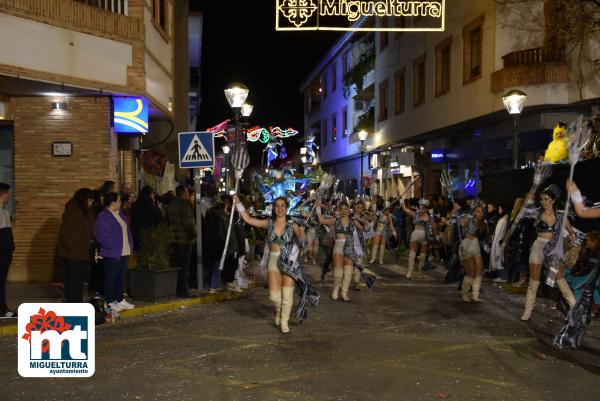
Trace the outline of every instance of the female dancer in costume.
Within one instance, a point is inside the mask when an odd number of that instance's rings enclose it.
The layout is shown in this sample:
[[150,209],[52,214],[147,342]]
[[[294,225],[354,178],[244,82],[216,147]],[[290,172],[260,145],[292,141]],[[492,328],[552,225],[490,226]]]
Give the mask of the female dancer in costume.
[[359,231],[365,228],[357,221],[350,218],[350,212],[349,205],[344,202],[340,203],[338,207],[339,217],[326,218],[322,216],[320,200],[317,200],[316,207],[317,217],[320,223],[329,226],[334,226],[335,234],[335,242],[333,252],[333,288],[331,296],[332,300],[337,300],[341,289],[341,297],[345,302],[350,301],[348,294],[349,289],[357,256],[357,251],[355,246],[354,237],[355,226]]
[[[556,186],[552,184],[541,192],[540,197],[541,209],[534,209],[530,208],[528,211],[531,216],[535,218],[535,225],[537,234],[537,238],[533,244],[530,252],[529,263],[529,280],[524,311],[521,320],[529,322],[534,305],[538,288],[540,283],[541,270],[543,265],[552,261],[550,253],[554,248],[557,242],[562,240],[561,223],[563,214],[557,210],[556,203],[560,195],[560,190]],[[563,296],[570,306],[575,305],[575,298],[569,286],[564,278],[563,265],[559,263],[556,283]],[[573,232],[571,226],[567,223],[567,230],[571,235]],[[530,199],[534,196],[528,193],[528,198]]]
[[298,251],[295,240],[304,241],[304,233],[299,225],[288,218],[287,213],[288,204],[285,198],[278,198],[274,200],[272,217],[266,220],[255,219],[247,213],[237,197],[235,197],[236,207],[245,223],[258,228],[267,228],[268,258],[268,281],[270,294],[269,298],[275,307],[275,324],[280,327],[282,333],[289,333],[288,323],[293,303],[294,286],[301,298],[294,316],[302,321],[306,316],[309,301],[315,307],[318,303],[318,294],[306,281],[301,267],[298,263]]
[[421,204],[417,212],[407,207],[403,201],[401,201],[401,206],[405,213],[413,217],[414,227],[410,239],[409,263],[408,270],[406,277],[410,279],[415,266],[415,261],[418,247],[420,248],[419,257],[419,262],[417,272],[420,276],[425,265],[429,247],[428,235],[431,231],[431,217],[429,211],[425,209],[425,204]]
[[[364,229],[357,229],[356,234],[358,238],[357,251],[357,262],[362,265],[366,256],[366,238],[365,234],[369,223],[373,218],[372,214],[366,211],[365,204],[361,199],[354,204],[354,211],[353,220],[356,222],[355,227],[362,226]],[[361,275],[359,269],[354,269],[352,280],[354,290],[360,291],[360,286],[359,286]]]
[[[459,216],[459,223],[462,230],[462,240],[459,247],[459,258],[465,272],[461,288],[461,296],[464,302],[481,302],[479,296],[483,274],[484,264],[481,254],[480,239],[483,233],[488,231],[484,221],[484,211],[482,206],[475,206],[471,215],[470,213]],[[469,291],[472,291],[472,298],[469,298]]]
[[385,208],[383,200],[381,198],[377,203],[376,208],[377,218],[375,224],[375,233],[372,244],[372,256],[370,262],[372,265],[375,261],[379,249],[379,264],[383,264],[383,260],[386,242],[390,235],[396,235],[393,222],[389,208]]

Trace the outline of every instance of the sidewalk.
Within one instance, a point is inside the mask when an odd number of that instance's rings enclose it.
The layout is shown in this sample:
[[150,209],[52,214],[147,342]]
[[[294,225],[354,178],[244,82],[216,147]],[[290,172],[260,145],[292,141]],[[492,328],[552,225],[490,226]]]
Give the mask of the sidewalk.
[[[137,306],[131,310],[126,310],[119,313],[120,319],[126,319],[146,314],[163,312],[184,307],[190,307],[196,305],[214,303],[243,297],[245,293],[240,293],[229,291],[222,291],[215,294],[210,294],[205,291],[200,291],[197,296],[190,298],[170,298],[155,302],[145,302],[133,299],[132,302]],[[7,300],[10,308],[16,312],[20,303],[58,303],[63,302],[62,289],[62,283],[15,283],[7,282]],[[17,333],[17,319],[2,319],[0,322],[0,336],[13,335]],[[89,295],[83,299],[90,299]]]

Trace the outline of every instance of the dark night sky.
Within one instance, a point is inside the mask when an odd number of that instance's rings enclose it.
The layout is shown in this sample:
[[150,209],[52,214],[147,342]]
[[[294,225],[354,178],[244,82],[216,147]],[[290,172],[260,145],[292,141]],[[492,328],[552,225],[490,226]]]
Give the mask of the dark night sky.
[[234,1],[216,0],[190,0],[192,10],[198,10],[204,13],[202,65],[202,91],[203,101],[200,114],[200,128],[204,129],[231,117],[232,113],[222,91],[232,82],[243,82],[250,90],[248,102],[255,106],[251,119],[251,125],[292,127],[303,133],[303,97],[298,89],[301,83],[341,33],[321,32],[275,32],[275,0],[238,0]]

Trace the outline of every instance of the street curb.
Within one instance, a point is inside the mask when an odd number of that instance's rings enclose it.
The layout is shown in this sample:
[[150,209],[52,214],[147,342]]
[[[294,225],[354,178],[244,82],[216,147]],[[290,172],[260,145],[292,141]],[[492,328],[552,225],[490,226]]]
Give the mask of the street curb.
[[[245,293],[240,293],[229,291],[226,291],[214,294],[208,294],[203,296],[161,303],[151,304],[138,307],[134,309],[123,311],[119,313],[120,320],[127,319],[144,315],[163,312],[184,307],[188,307],[205,304],[209,304],[237,299],[243,297]],[[6,325],[0,326],[0,337],[18,334],[18,326],[16,323],[11,325]]]

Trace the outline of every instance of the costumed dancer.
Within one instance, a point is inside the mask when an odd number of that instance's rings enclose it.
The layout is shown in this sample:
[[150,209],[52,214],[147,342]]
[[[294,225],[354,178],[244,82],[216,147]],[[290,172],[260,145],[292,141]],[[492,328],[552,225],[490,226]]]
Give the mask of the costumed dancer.
[[364,272],[362,266],[358,265],[357,258],[357,253],[354,236],[356,228],[360,230],[365,229],[359,223],[350,218],[350,209],[348,204],[344,202],[340,203],[338,208],[339,216],[337,217],[326,218],[322,216],[321,205],[321,201],[317,199],[316,208],[317,217],[320,223],[329,226],[333,226],[335,234],[335,243],[333,249],[333,289],[331,295],[332,300],[338,300],[341,288],[341,297],[345,302],[350,301],[348,293],[352,278],[354,267],[359,268],[368,287],[371,288],[373,283],[373,277]]
[[[479,297],[483,274],[484,266],[481,250],[479,237],[479,233],[483,231],[484,220],[484,211],[482,206],[475,206],[471,213],[460,215],[458,219],[460,228],[462,232],[462,240],[459,247],[459,258],[465,272],[461,288],[461,297],[464,302],[481,302]],[[472,294],[472,298],[469,298],[469,290]]]
[[410,279],[414,270],[417,251],[419,248],[419,261],[417,271],[418,275],[421,275],[426,262],[429,249],[429,236],[431,232],[431,217],[429,212],[426,208],[427,205],[426,200],[421,200],[419,206],[419,207],[416,211],[409,208],[401,201],[401,205],[405,213],[413,217],[414,228],[410,237],[409,263],[408,270],[406,277]]
[[[366,211],[366,205],[361,199],[354,204],[354,211],[353,220],[356,222],[355,227],[362,226],[362,229],[358,229],[354,232],[356,237],[355,242],[357,252],[357,260],[359,264],[363,265],[366,257],[366,235],[369,224],[373,217],[371,213]],[[354,290],[360,291],[360,283],[361,275],[359,269],[354,269],[352,280]]]
[[288,204],[287,199],[282,197],[276,198],[273,204],[272,217],[266,220],[260,220],[252,217],[247,213],[237,197],[235,197],[236,208],[246,223],[258,228],[266,228],[267,232],[265,252],[268,252],[268,281],[270,294],[269,298],[275,307],[275,324],[280,327],[282,333],[289,333],[288,323],[293,305],[294,287],[301,298],[294,315],[297,319],[304,320],[307,314],[308,303],[317,306],[319,297],[315,289],[307,283],[302,268],[298,262],[299,249],[296,243],[304,241],[304,232],[297,223],[288,218],[287,214]]
[[[529,205],[526,212],[528,215],[535,218],[535,225],[537,237],[531,248],[529,260],[529,280],[524,311],[521,320],[526,321],[530,320],[540,282],[542,266],[551,264],[556,262],[551,253],[558,241],[562,241],[561,225],[563,213],[557,209],[557,201],[562,193],[556,185],[552,184],[541,192],[540,197],[541,208],[533,208]],[[563,265],[559,262],[556,284],[569,306],[575,305],[575,298],[571,290],[564,277]],[[574,232],[568,223],[566,229],[571,234]],[[527,195],[530,200],[534,195],[530,193]]]
[[396,235],[395,230],[389,208],[384,207],[384,203],[383,199],[379,199],[376,205],[376,209],[375,232],[372,244],[372,256],[369,264],[374,264],[379,250],[379,264],[383,264],[383,259],[385,252],[386,242],[390,235]]
[[[586,329],[592,318],[592,309],[594,301],[598,301],[598,279],[600,275],[600,234],[597,232],[588,233],[586,249],[581,254],[578,261],[571,271],[574,276],[579,276],[574,279],[584,282],[579,286],[580,293],[575,304],[570,310],[567,316],[568,323],[564,326],[554,340],[554,344],[561,347],[566,343],[572,348],[575,349],[581,346]],[[571,197],[576,213],[583,218],[600,218],[600,209],[596,208],[587,209],[584,205],[581,193],[573,181],[567,181],[567,188],[571,193]]]

